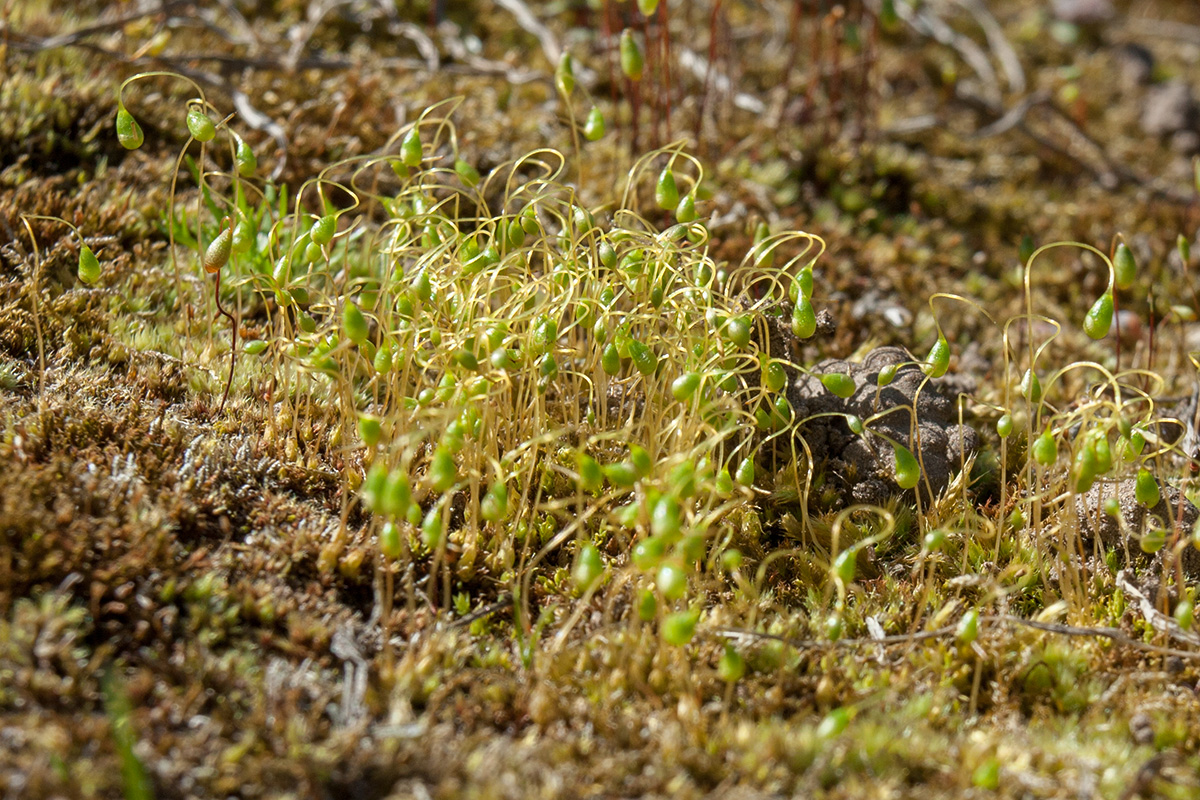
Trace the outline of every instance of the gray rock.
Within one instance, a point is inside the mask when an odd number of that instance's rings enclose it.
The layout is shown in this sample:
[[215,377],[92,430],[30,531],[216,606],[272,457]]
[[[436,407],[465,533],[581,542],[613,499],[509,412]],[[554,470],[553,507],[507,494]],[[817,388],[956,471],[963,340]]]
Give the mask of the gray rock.
[[[1171,542],[1183,541],[1179,556],[1185,573],[1192,578],[1200,577],[1200,552],[1187,541],[1200,515],[1200,511],[1176,487],[1160,485],[1159,503],[1149,509],[1136,500],[1134,478],[1118,481],[1098,481],[1088,492],[1075,498],[1084,543],[1089,545],[1097,534],[1106,548],[1116,553],[1123,563],[1127,556],[1134,566],[1152,565],[1161,570],[1163,559],[1171,556]],[[1142,537],[1152,524],[1167,532],[1167,546],[1153,554],[1144,553],[1141,546]],[[1104,502],[1113,496],[1117,498],[1120,508],[1119,517],[1111,517],[1103,511]]]
[[1170,141],[1170,146],[1172,150],[1184,156],[1191,156],[1200,152],[1200,132],[1193,130],[1182,130],[1172,134]]
[[1116,53],[1122,84],[1128,88],[1147,85],[1152,81],[1155,63],[1154,56],[1148,48],[1135,43],[1127,43],[1117,48]]
[[1052,0],[1052,11],[1055,18],[1061,21],[1077,25],[1097,25],[1111,20],[1115,15],[1115,8],[1110,0]]
[[1186,81],[1175,79],[1160,86],[1154,87],[1147,94],[1141,120],[1142,129],[1147,135],[1166,137],[1178,132],[1192,129],[1195,125],[1198,111],[1191,87]]
[[[958,424],[953,391],[947,392],[943,380],[928,380],[911,354],[901,347],[882,347],[872,351],[858,364],[834,359],[823,361],[812,368],[812,374],[797,375],[789,387],[788,398],[800,418],[822,413],[853,414],[868,424],[864,436],[852,434],[843,416],[821,417],[800,427],[816,461],[828,463],[830,480],[842,482],[846,494],[855,502],[879,503],[881,498],[902,492],[894,478],[895,463],[892,439],[910,449],[922,466],[921,492],[926,501],[945,490],[965,459],[970,459],[979,448],[979,436],[973,428]],[[838,398],[820,382],[820,375],[842,372],[854,379],[855,392],[847,399]],[[897,368],[893,381],[881,389],[877,384],[879,372],[890,365]]]

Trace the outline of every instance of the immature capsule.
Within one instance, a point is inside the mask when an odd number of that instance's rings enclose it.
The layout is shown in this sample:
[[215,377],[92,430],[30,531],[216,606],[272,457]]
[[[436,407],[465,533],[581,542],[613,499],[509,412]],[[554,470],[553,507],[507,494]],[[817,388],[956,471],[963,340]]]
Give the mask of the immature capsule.
[[585,592],[590,588],[603,576],[603,562],[598,548],[593,544],[589,542],[582,545],[572,571],[572,577],[577,589],[581,593]]
[[202,261],[205,271],[210,274],[217,273],[228,262],[232,249],[233,228],[230,218],[226,217],[223,221],[223,228],[216,238],[210,243],[205,252]]
[[187,115],[186,122],[189,132],[193,138],[200,142],[207,142],[213,139],[215,135],[215,126],[211,119],[202,111],[197,108],[192,108]]
[[605,132],[605,123],[603,115],[598,108],[593,106],[586,117],[583,129],[584,138],[590,141],[596,141],[603,137]]
[[920,469],[919,464],[912,452],[905,447],[897,443],[894,447],[895,466],[895,478],[897,485],[904,489],[912,489],[918,484],[920,476]]
[[77,271],[79,279],[84,283],[89,285],[94,283],[100,278],[101,272],[101,267],[97,258],[94,253],[86,244],[81,247]]
[[672,210],[678,205],[679,199],[678,190],[674,174],[670,167],[663,169],[657,180],[655,194],[657,204],[664,210]]
[[235,158],[238,174],[242,177],[251,177],[255,172],[257,168],[257,159],[251,147],[243,140],[239,139],[237,145]]
[[138,149],[144,143],[144,134],[136,120],[128,110],[122,105],[118,110],[116,120],[116,127],[118,139],[121,145],[128,150]]
[[1126,244],[1123,242],[1117,245],[1113,260],[1114,278],[1116,287],[1123,290],[1130,288],[1135,280],[1137,272],[1136,262],[1132,253]]
[[821,381],[825,388],[840,398],[845,399],[854,394],[855,386],[853,379],[848,375],[844,373],[833,372],[821,375]]
[[626,77],[635,82],[641,80],[644,68],[644,58],[631,30],[627,28],[622,32],[619,43],[620,66]]
[[1111,327],[1114,310],[1114,299],[1111,292],[1106,292],[1097,299],[1086,314],[1083,326],[1086,334],[1093,339],[1100,339],[1107,335]]
[[1157,505],[1160,499],[1160,491],[1158,483],[1153,474],[1147,468],[1141,468],[1137,475],[1135,483],[1135,497],[1138,502],[1147,507],[1152,508]]
[[792,313],[791,327],[793,334],[800,339],[806,339],[812,336],[816,330],[816,315],[808,296],[801,293],[797,299]]
[[940,335],[930,351],[923,369],[930,378],[940,378],[945,374],[948,368],[950,355],[950,347],[944,335]]
[[418,128],[414,126],[406,133],[401,142],[400,149],[401,161],[405,166],[414,168],[420,166],[423,156],[423,150]]
[[1058,453],[1057,442],[1050,429],[1048,427],[1034,442],[1031,448],[1032,455],[1037,463],[1044,467],[1051,465],[1056,461]]

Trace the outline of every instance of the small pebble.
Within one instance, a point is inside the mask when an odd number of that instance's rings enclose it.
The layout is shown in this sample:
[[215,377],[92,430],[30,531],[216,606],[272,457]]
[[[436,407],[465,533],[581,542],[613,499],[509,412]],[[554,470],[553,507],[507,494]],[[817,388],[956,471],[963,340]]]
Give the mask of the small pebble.
[[1130,733],[1135,743],[1142,745],[1150,745],[1154,740],[1154,729],[1153,722],[1149,715],[1143,712],[1138,712],[1131,718],[1129,723]]

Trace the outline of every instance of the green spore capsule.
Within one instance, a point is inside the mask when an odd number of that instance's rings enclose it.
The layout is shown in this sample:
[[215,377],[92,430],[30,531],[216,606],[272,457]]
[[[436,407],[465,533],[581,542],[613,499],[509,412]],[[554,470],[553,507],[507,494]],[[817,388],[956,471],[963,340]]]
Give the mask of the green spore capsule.
[[656,568],[660,565],[666,551],[667,541],[659,537],[652,537],[640,541],[634,545],[631,555],[631,560],[636,569],[646,572]]
[[762,377],[763,383],[771,392],[779,392],[786,386],[787,380],[787,375],[784,367],[778,360],[770,360],[762,372]]
[[1031,405],[1037,405],[1040,401],[1042,397],[1042,388],[1037,374],[1028,368],[1023,375],[1020,385],[1020,389],[1023,395]]
[[418,168],[423,160],[423,149],[418,127],[413,126],[402,139],[400,147],[400,154],[403,165],[410,168]]
[[310,230],[310,237],[311,241],[321,246],[328,245],[332,240],[336,232],[337,222],[335,215],[325,215],[316,220],[313,224]]
[[640,445],[634,444],[629,445],[630,455],[630,460],[634,465],[638,473],[639,477],[644,477],[650,474],[653,467],[653,461],[648,451]]
[[1094,436],[1090,445],[1094,451],[1097,474],[1103,474],[1108,472],[1113,466],[1113,457],[1110,443],[1105,432],[1097,432]]
[[257,237],[257,232],[254,225],[249,220],[243,219],[237,223],[234,229],[232,237],[232,252],[242,254],[249,252],[252,249]]
[[379,499],[379,510],[384,514],[395,519],[404,518],[411,502],[411,490],[408,473],[402,469],[390,470],[383,486]]
[[144,143],[144,134],[140,126],[132,115],[122,104],[118,109],[116,120],[116,129],[119,142],[126,150],[136,150]]
[[388,521],[381,528],[379,534],[379,541],[380,551],[385,558],[389,560],[395,560],[399,558],[402,552],[402,546],[399,528],[393,521]]
[[505,518],[508,512],[508,491],[505,482],[497,481],[492,484],[480,503],[480,515],[486,522],[497,522]]
[[979,613],[977,609],[969,609],[960,620],[956,629],[956,640],[959,645],[968,645],[975,641],[978,636],[979,620]]
[[365,507],[369,510],[374,511],[379,510],[380,501],[388,475],[388,469],[381,460],[376,460],[368,471],[363,482],[360,487],[359,492]]
[[210,274],[216,273],[227,263],[232,251],[232,227],[227,217],[223,223],[224,227],[215,239],[210,243],[205,252],[202,260],[202,264],[206,272]]
[[589,455],[581,452],[576,457],[579,476],[578,482],[581,489],[586,492],[595,492],[602,488],[604,479],[604,473],[599,463]]
[[435,450],[432,458],[428,475],[429,480],[434,489],[443,492],[448,490],[457,482],[458,476],[453,456],[447,448],[439,446]]
[[1008,438],[1014,430],[1014,421],[1011,413],[1004,413],[996,423],[996,430],[998,435],[1003,439]]
[[1074,492],[1081,494],[1087,492],[1094,483],[1098,472],[1097,468],[1095,451],[1093,447],[1085,444],[1076,451],[1072,467],[1074,478]]
[[622,72],[629,79],[636,82],[642,79],[644,68],[644,58],[642,52],[635,39],[631,29],[627,28],[622,31],[619,42],[619,59]]
[[1173,616],[1175,620],[1184,631],[1190,631],[1194,623],[1194,601],[1188,597],[1179,602],[1173,612]]
[[853,379],[848,374],[842,373],[835,372],[821,375],[821,383],[832,393],[842,399],[846,399],[853,395],[855,390],[855,384]]
[[895,478],[897,485],[904,489],[912,489],[918,484],[920,476],[920,469],[918,461],[910,450],[897,442],[893,447],[895,462]]
[[90,285],[96,283],[99,279],[102,272],[100,263],[91,248],[82,244],[78,261],[77,274],[80,280],[84,283]]
[[[601,264],[608,269],[614,268],[618,262],[618,256],[615,249],[608,240],[602,240],[597,246],[597,255]],[[600,300],[606,305],[611,305],[612,300],[605,301],[603,292]],[[612,292],[611,287],[605,287],[605,292]]]
[[194,139],[202,143],[210,141],[215,137],[215,126],[213,122],[204,112],[197,108],[193,108],[187,113],[186,122],[189,132]]
[[742,459],[737,468],[734,476],[738,483],[745,486],[752,486],[755,479],[755,465],[754,460],[748,457]]
[[655,536],[662,536],[672,540],[680,535],[682,528],[682,512],[679,502],[672,495],[663,495],[655,503],[651,511],[651,533]]
[[809,338],[815,333],[817,324],[815,312],[808,296],[801,293],[796,300],[793,310],[791,321],[791,328],[794,335],[801,340]]
[[601,365],[603,370],[606,374],[612,376],[620,372],[621,362],[619,352],[615,344],[611,342],[606,344],[602,352]]
[[1032,446],[1031,450],[1035,460],[1038,464],[1044,467],[1050,466],[1056,461],[1058,452],[1057,441],[1048,428],[1037,438]]
[[668,166],[659,174],[655,191],[655,199],[659,207],[665,210],[672,210],[678,205],[679,197],[676,181],[672,169]]
[[347,300],[344,306],[343,315],[343,328],[347,337],[356,345],[361,346],[366,342],[369,334],[369,327],[365,316],[354,302]]
[[1099,297],[1091,307],[1085,316],[1083,327],[1086,334],[1093,339],[1101,339],[1107,335],[1111,327],[1114,310],[1114,299],[1111,292],[1106,292]]
[[638,0],[637,4],[639,9],[644,16],[649,17],[653,16],[656,12],[659,4],[659,0]]
[[427,548],[432,549],[437,547],[440,542],[442,533],[442,518],[440,510],[440,506],[435,505],[427,512],[422,521],[420,526],[422,542]]
[[748,316],[743,315],[739,315],[728,320],[725,331],[726,337],[736,346],[743,349],[749,347],[751,340],[751,322]]
[[856,571],[856,553],[852,548],[839,553],[834,562],[831,570],[835,579],[845,585],[848,585],[853,582]]
[[[849,721],[849,712],[843,708],[838,708],[829,712],[822,720],[818,727],[816,734],[819,739],[830,739],[839,735],[847,728]],[[840,638],[840,616],[839,619],[839,634],[836,638]],[[830,638],[837,640],[832,635]]]
[[1117,246],[1113,257],[1114,281],[1117,288],[1123,290],[1129,289],[1133,284],[1137,275],[1137,265],[1131,250],[1125,243],[1121,242]]
[[1164,529],[1160,527],[1150,527],[1143,535],[1140,544],[1141,549],[1148,554],[1156,553],[1164,547],[1166,543],[1166,533]]
[[676,612],[668,616],[662,621],[661,632],[664,641],[673,646],[683,646],[690,642],[694,635],[699,614],[695,611]]
[[666,563],[659,567],[656,577],[656,584],[665,599],[672,601],[680,599],[686,593],[687,583],[687,576],[682,567],[676,564]]
[[534,235],[540,232],[541,228],[534,205],[530,204],[523,209],[519,217],[522,229],[527,234]]
[[950,348],[948,342],[944,336],[940,335],[929,352],[925,363],[921,369],[931,378],[940,378],[945,374],[948,368],[950,355]]
[[[813,270],[811,265],[807,265],[799,271],[793,284],[798,295],[810,298],[813,296],[814,286]],[[795,302],[797,298],[790,298]]]
[[923,545],[926,550],[930,552],[939,552],[945,545],[947,537],[945,529],[936,528],[927,532],[923,538]]
[[565,96],[569,96],[575,87],[575,78],[573,70],[573,61],[570,52],[564,50],[560,57],[555,74],[555,81],[557,89]]
[[700,374],[693,372],[688,372],[680,376],[673,381],[671,385],[671,391],[676,400],[683,402],[690,400],[699,387],[701,380]]
[[887,386],[894,381],[899,366],[894,364],[890,364],[883,367],[877,375],[876,382],[877,387],[882,388]]
[[581,546],[576,558],[571,575],[577,591],[581,594],[593,587],[602,577],[604,569],[601,555],[597,547],[590,541]]
[[697,216],[694,197],[692,193],[688,193],[681,198],[675,209],[675,217],[677,221],[682,224],[690,223],[696,220]]
[[247,142],[239,138],[237,144],[235,154],[235,161],[238,174],[242,177],[248,178],[253,176],[257,169],[257,159],[255,154]]
[[726,496],[732,493],[733,489],[733,479],[728,467],[723,467],[718,473],[715,479],[715,490],[719,495]]
[[613,486],[620,488],[627,488],[633,486],[637,481],[639,477],[638,471],[634,464],[628,461],[623,461],[604,465],[602,469],[605,476]]
[[1138,502],[1149,508],[1154,508],[1160,501],[1160,489],[1156,479],[1149,469],[1142,467],[1137,474],[1135,484],[1135,497]]
[[386,338],[378,348],[373,359],[373,366],[376,372],[381,375],[386,375],[393,369],[393,351],[391,341]]
[[651,377],[658,368],[658,357],[651,348],[635,340],[630,340],[629,345],[630,355],[636,369],[644,377]]
[[365,414],[359,417],[358,424],[358,429],[359,435],[365,445],[369,448],[375,447],[381,439],[382,435],[382,424],[380,418],[376,416]]
[[1184,265],[1186,265],[1190,262],[1191,254],[1191,245],[1186,235],[1181,233],[1177,235],[1176,246],[1177,244],[1177,250]]
[[1023,236],[1018,249],[1018,256],[1022,265],[1027,265],[1036,249],[1034,240],[1031,235],[1027,234]]
[[654,620],[657,614],[657,599],[652,589],[646,589],[641,593],[637,608],[638,618],[644,622],[650,622]]
[[744,676],[746,668],[745,659],[727,642],[724,651],[718,663],[717,674],[720,679],[727,683],[736,683]]
[[583,133],[586,140],[593,142],[597,141],[603,137],[605,133],[605,121],[602,113],[597,107],[593,106],[587,115],[583,127]]
[[481,179],[480,174],[476,168],[468,162],[460,158],[454,162],[454,170],[463,184],[469,188],[473,188],[478,185]]

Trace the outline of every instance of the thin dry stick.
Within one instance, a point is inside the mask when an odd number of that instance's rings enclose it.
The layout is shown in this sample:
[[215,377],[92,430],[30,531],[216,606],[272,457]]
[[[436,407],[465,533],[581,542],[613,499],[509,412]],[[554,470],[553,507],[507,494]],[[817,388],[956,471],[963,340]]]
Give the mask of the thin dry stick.
[[[957,624],[929,631],[892,635],[879,638],[864,637],[838,640],[821,639],[797,640],[783,636],[750,630],[730,627],[715,627],[707,629],[707,633],[732,639],[745,639],[759,641],[777,641],[797,650],[830,649],[850,649],[860,647],[908,644],[955,635],[957,631]],[[1067,636],[1105,638],[1117,643],[1148,653],[1200,660],[1200,651],[1183,650],[1152,645],[1129,637],[1118,629],[1105,627],[1083,627],[1044,622],[1008,615],[989,615],[980,617],[980,634],[984,632],[983,623],[996,623],[1031,628],[1041,631]]]
[[45,369],[45,354],[43,333],[40,319],[39,296],[40,291],[39,282],[41,260],[36,238],[33,232],[28,219],[23,215],[21,220],[29,235],[32,243],[34,260],[31,272],[31,282],[30,291],[38,350],[39,372],[38,400],[40,409],[44,401]]

